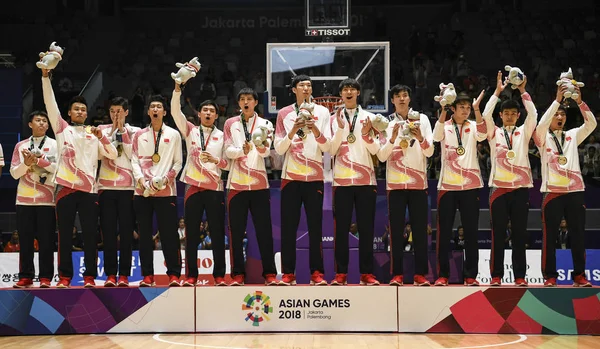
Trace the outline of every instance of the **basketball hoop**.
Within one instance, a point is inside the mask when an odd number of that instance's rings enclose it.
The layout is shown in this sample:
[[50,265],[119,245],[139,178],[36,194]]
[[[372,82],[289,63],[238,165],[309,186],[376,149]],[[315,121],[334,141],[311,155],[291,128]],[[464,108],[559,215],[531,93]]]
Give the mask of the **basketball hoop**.
[[330,96],[327,96],[323,97],[314,97],[311,101],[315,103],[326,107],[331,112],[329,113],[333,113],[336,108],[342,105],[343,105],[342,98],[340,97]]

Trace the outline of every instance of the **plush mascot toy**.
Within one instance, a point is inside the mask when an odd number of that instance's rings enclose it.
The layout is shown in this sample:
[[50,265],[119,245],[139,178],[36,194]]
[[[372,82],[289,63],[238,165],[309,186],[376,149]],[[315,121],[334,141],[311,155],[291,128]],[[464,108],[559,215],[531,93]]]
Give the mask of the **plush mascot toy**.
[[564,93],[564,97],[567,98],[578,99],[579,95],[575,89],[575,86],[584,87],[585,85],[584,83],[574,80],[571,68],[569,68],[567,72],[561,72],[560,79],[556,82],[557,86],[561,86],[565,85],[567,87],[567,91]]
[[172,79],[178,84],[182,85],[186,83],[189,79],[195,77],[201,67],[197,57],[195,57],[186,63],[176,63],[175,65],[179,69],[177,73],[171,73]]
[[49,51],[45,52],[40,52],[39,56],[40,60],[35,65],[40,69],[46,69],[51,70],[55,68],[58,64],[58,62],[62,60],[62,56],[64,52],[64,49],[57,45],[56,46],[56,42],[52,42],[49,47]]

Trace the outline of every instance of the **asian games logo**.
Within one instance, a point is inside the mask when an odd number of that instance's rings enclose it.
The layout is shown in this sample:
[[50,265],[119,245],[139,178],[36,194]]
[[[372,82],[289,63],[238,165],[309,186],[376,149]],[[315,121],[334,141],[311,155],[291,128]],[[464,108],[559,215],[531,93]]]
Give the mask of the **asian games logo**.
[[274,310],[271,304],[271,299],[260,291],[256,291],[252,294],[249,294],[245,297],[242,305],[242,309],[246,314],[246,322],[251,321],[253,326],[259,326],[261,322],[270,320],[268,315],[273,313]]

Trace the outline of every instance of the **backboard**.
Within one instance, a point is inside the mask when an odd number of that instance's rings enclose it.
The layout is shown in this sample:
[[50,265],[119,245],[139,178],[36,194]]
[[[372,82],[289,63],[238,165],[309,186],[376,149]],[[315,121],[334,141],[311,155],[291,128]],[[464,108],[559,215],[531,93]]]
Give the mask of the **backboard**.
[[339,83],[346,78],[355,78],[361,85],[361,93],[359,101],[363,108],[375,113],[387,113],[389,109],[389,67],[390,63],[389,52],[389,42],[328,42],[324,43],[267,43],[267,78],[268,110],[269,114],[275,114],[282,108],[296,101],[290,86],[293,77],[300,74],[307,74],[313,81],[313,97],[339,96]]

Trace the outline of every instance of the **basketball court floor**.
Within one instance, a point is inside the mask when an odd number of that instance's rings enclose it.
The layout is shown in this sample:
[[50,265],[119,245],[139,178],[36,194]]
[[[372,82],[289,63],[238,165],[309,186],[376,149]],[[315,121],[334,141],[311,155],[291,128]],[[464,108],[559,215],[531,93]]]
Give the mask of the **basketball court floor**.
[[406,349],[463,348],[513,348],[526,349],[530,348],[549,349],[600,349],[600,337],[586,336],[522,335],[472,335],[458,334],[454,335],[440,334],[318,334],[305,333],[289,334],[124,334],[100,335],[31,336],[5,337],[0,338],[0,348],[75,348],[98,349],[123,348],[155,348],[159,349],[190,348],[235,349],[352,349],[356,348],[367,349]]

